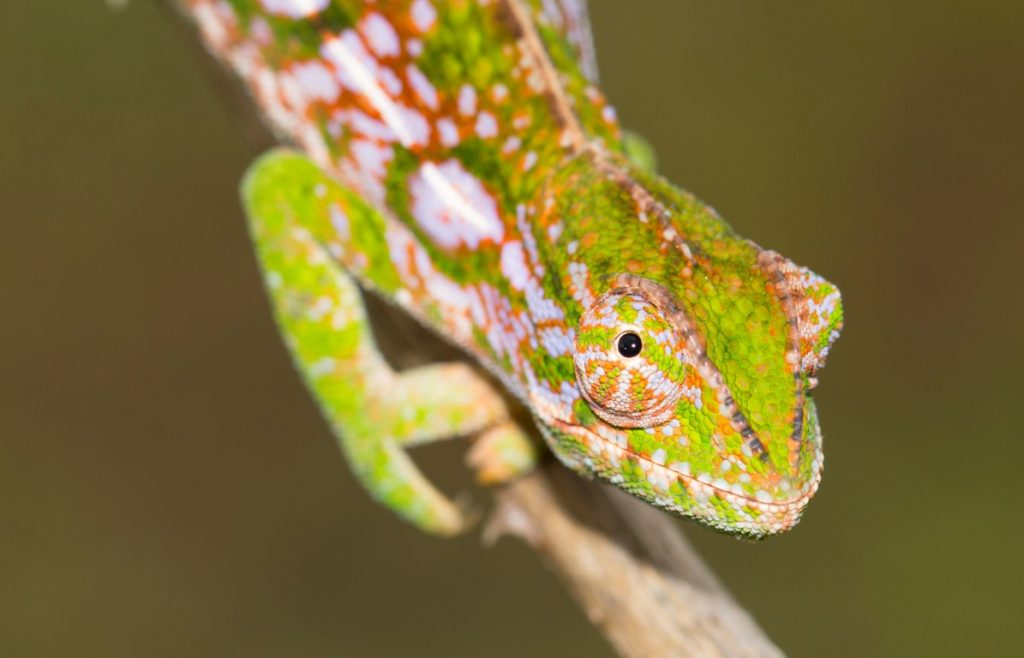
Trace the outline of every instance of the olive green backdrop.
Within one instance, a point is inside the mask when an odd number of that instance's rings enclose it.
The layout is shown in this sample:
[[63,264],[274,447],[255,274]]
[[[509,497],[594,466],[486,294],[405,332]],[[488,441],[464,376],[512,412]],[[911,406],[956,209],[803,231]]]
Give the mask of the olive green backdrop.
[[[236,181],[257,152],[192,44],[148,2],[112,14],[99,0],[3,1],[0,14],[0,651],[4,657],[609,656],[610,650],[531,552],[510,540],[486,551],[474,535],[449,542],[421,536],[359,491],[291,367],[272,326],[236,199]],[[715,205],[743,234],[829,277],[844,293],[848,322],[818,389],[828,456],[823,487],[795,532],[759,545],[737,542],[686,524],[686,532],[742,602],[791,656],[1008,656],[1022,644],[1021,377],[1024,192],[1024,3],[1016,1],[604,1],[592,3],[604,87],[627,125],[651,138],[667,175]],[[458,445],[423,452],[429,471],[453,490],[466,486]]]

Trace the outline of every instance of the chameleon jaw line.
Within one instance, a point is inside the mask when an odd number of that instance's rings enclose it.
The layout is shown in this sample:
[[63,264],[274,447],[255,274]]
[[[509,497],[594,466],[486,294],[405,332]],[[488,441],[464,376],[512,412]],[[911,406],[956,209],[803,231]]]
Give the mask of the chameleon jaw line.
[[[680,481],[691,495],[715,496],[737,507],[749,507],[771,515],[763,520],[758,519],[753,525],[759,529],[753,533],[759,536],[781,533],[793,527],[799,520],[803,510],[816,492],[821,479],[822,463],[816,465],[813,477],[801,491],[791,498],[782,501],[762,500],[735,493],[676,470],[667,465],[662,465],[639,453],[601,436],[587,428],[560,420],[554,419],[550,423],[561,431],[583,440],[591,446],[600,445],[604,454],[614,455],[617,459],[632,458],[638,461],[645,472],[652,470]],[[658,503],[662,507],[679,510],[677,506]]]

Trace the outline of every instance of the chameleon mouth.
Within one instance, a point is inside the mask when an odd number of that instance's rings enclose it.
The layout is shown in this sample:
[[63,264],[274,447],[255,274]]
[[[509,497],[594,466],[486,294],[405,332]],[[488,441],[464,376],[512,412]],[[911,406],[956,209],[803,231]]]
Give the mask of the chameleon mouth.
[[[715,497],[730,504],[736,509],[750,508],[759,511],[761,515],[744,525],[756,535],[776,534],[787,530],[797,523],[806,505],[816,492],[820,482],[823,463],[820,454],[813,469],[814,476],[790,498],[781,500],[754,497],[720,485],[707,478],[681,472],[668,465],[660,464],[613,439],[603,436],[586,428],[559,420],[552,420],[552,426],[583,441],[594,455],[613,464],[629,459],[635,460],[644,472],[654,491],[667,494],[671,483],[676,481],[683,485],[694,501]],[[692,511],[684,510],[667,496],[658,496],[653,502],[659,506],[693,517]]]

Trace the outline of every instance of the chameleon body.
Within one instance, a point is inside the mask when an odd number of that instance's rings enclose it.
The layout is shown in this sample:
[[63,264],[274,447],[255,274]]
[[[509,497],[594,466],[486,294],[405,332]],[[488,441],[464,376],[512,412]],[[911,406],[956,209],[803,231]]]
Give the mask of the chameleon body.
[[821,435],[810,391],[843,319],[838,290],[817,275],[736,235],[714,210],[631,159],[613,110],[599,92],[585,5],[580,0],[185,0],[210,50],[240,75],[271,126],[298,149],[273,152],[254,164],[242,188],[253,235],[279,325],[300,370],[338,436],[354,470],[372,494],[423,529],[451,534],[464,526],[462,514],[418,473],[403,448],[456,434],[480,434],[475,462],[495,480],[529,467],[529,454],[495,387],[462,364],[444,364],[402,373],[392,372],[377,353],[355,283],[377,292],[468,352],[529,409],[544,439],[561,461],[583,474],[598,476],[650,502],[724,532],[756,538],[792,528],[818,486],[822,464]]

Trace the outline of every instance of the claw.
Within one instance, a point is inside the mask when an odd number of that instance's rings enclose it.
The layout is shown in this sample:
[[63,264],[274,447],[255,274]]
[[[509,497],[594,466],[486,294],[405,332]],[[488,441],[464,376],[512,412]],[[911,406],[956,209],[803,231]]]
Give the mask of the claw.
[[480,434],[466,454],[466,464],[476,471],[477,482],[486,486],[491,486],[509,481],[531,470],[537,459],[537,452],[533,443],[516,423],[510,421],[496,426]]

